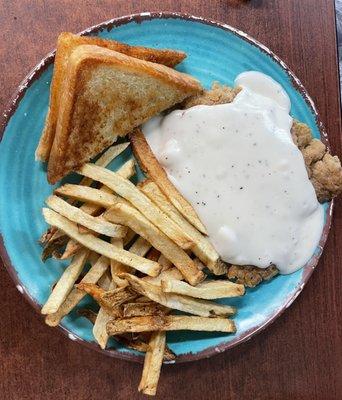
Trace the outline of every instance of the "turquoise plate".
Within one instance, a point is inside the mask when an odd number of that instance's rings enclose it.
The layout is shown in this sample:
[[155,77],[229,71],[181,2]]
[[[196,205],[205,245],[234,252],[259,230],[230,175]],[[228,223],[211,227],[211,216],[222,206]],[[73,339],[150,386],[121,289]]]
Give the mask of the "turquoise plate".
[[[44,200],[54,189],[47,183],[45,167],[34,160],[34,154],[43,126],[48,106],[49,90],[53,69],[54,54],[52,52],[32,71],[19,87],[16,94],[5,113],[0,151],[0,200],[1,256],[18,289],[38,311],[48,297],[53,283],[59,278],[65,265],[52,259],[43,264],[40,259],[41,249],[37,240],[46,228],[41,212]],[[309,125],[315,137],[320,138],[328,145],[326,135],[313,104],[300,82],[281,60],[265,47],[245,34],[229,26],[191,16],[166,13],[145,13],[108,21],[87,30],[82,33],[109,39],[114,39],[134,45],[179,49],[185,51],[189,57],[176,69],[193,74],[208,89],[214,80],[232,86],[235,77],[242,71],[251,70],[261,71],[271,76],[285,88],[291,99],[293,116]],[[210,356],[241,343],[263,329],[278,317],[297,297],[316,266],[330,227],[332,204],[326,206],[326,221],[320,244],[309,263],[302,269],[290,275],[277,277],[271,281],[247,292],[243,298],[221,302],[236,305],[239,311],[236,317],[237,331],[236,335],[183,332],[171,333],[167,336],[169,346],[178,356],[177,361],[188,361]],[[62,321],[61,328],[70,338],[99,350],[93,340],[91,324],[74,311]],[[142,355],[123,348],[113,340],[105,354],[133,360],[142,360]],[[119,160],[109,167],[116,169],[130,155],[127,151]],[[91,302],[88,298],[80,306]]]

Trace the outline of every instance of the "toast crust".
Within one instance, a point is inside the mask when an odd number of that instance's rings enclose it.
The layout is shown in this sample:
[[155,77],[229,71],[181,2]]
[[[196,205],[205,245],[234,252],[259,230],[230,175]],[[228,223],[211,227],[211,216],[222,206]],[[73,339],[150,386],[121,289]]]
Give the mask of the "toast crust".
[[185,52],[165,49],[155,49],[138,46],[132,46],[112,40],[107,40],[95,37],[81,36],[66,32],[64,32],[59,35],[57,42],[57,48],[54,66],[54,72],[51,84],[49,108],[46,118],[45,125],[35,155],[37,160],[48,161],[55,134],[60,100],[60,93],[66,73],[69,57],[73,50],[80,45],[94,45],[120,52],[129,56],[148,61],[161,64],[172,67],[183,61],[186,56]]
[[[201,92],[202,88],[197,80],[185,74],[176,71],[165,66],[134,58],[102,47],[90,45],[80,45],[70,55],[61,93],[56,132],[50,155],[48,167],[48,179],[49,183],[55,183],[69,172],[75,170],[114,142],[118,136],[123,136],[153,116],[194,94]],[[92,84],[98,84],[97,90],[90,90]],[[123,111],[116,116],[112,117],[116,110]],[[144,93],[137,91],[139,84],[143,89]],[[107,126],[110,121],[111,127]]]

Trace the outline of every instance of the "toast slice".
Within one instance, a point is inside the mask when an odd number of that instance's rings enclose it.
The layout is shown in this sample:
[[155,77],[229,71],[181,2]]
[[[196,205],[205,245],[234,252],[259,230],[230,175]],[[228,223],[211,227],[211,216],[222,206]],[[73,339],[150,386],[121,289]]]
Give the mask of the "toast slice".
[[201,92],[202,88],[198,81],[190,76],[176,71],[168,67],[131,57],[102,47],[90,45],[82,45],[74,49],[69,58],[64,81],[60,93],[58,119],[52,148],[50,154],[48,166],[48,181],[53,184],[70,172],[77,169],[114,142],[120,136],[124,136],[153,116],[195,94]]
[[173,67],[182,61],[186,56],[185,52],[163,49],[161,50],[136,46],[131,46],[112,40],[107,40],[95,37],[81,36],[66,32],[64,32],[59,35],[57,43],[57,49],[55,58],[54,69],[50,92],[50,102],[44,129],[35,154],[37,160],[48,161],[49,156],[55,134],[59,105],[60,90],[64,79],[69,57],[71,53],[77,46],[86,44],[95,45],[123,53],[124,54],[144,60],[162,64]]

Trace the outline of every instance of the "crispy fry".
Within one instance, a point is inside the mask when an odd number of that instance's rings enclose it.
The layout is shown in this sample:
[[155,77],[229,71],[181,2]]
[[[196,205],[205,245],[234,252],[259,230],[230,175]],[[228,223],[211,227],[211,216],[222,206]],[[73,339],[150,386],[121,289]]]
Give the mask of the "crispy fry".
[[[86,294],[85,292],[78,289],[74,288],[69,294],[63,303],[55,313],[46,315],[45,322],[50,326],[56,326],[60,323],[61,319],[71,311],[83,298]],[[109,261],[107,257],[101,256],[96,263],[92,266],[88,272],[81,281],[81,283],[96,283],[101,277],[109,267]]]
[[75,199],[82,201],[91,203],[98,206],[105,208],[109,208],[118,201],[120,201],[119,197],[113,194],[107,192],[103,190],[90,187],[72,184],[66,184],[56,189],[55,189],[54,193],[60,195]]
[[141,303],[136,302],[132,303],[128,303],[123,305],[123,317],[134,317],[138,316],[159,315],[165,315],[169,310],[169,309],[157,303],[153,302],[145,302]]
[[69,203],[58,197],[53,195],[46,200],[46,204],[53,210],[72,221],[96,232],[107,236],[116,238],[120,238],[124,237],[127,233],[127,228],[120,225],[110,223],[103,218],[90,216],[90,215],[85,213],[80,209],[76,207],[69,204]]
[[90,250],[84,248],[79,251],[74,257],[72,262],[64,271],[61,277],[55,286],[49,297],[47,301],[42,308],[41,311],[42,314],[51,314],[57,311],[66,298],[69,293],[72,289],[75,282],[79,276],[87,259]]
[[120,308],[121,305],[127,302],[133,301],[137,296],[136,292],[133,291],[129,288],[120,288],[108,291],[106,291],[94,284],[88,283],[81,283],[76,286],[77,288],[84,291],[93,297],[104,310],[108,314],[117,317],[121,315],[122,311]]
[[173,267],[163,271],[156,277],[148,277],[148,276],[141,278],[145,281],[152,284],[160,286],[162,280],[177,280],[182,281],[184,278],[180,271],[175,267]]
[[177,280],[166,280],[162,279],[161,283],[161,287],[164,292],[171,293],[175,293],[185,295],[196,298],[205,299],[213,299],[231,297],[242,296],[245,292],[244,285],[238,284],[228,281],[213,281],[203,282],[194,287],[184,282]]
[[171,239],[177,243],[181,247],[186,249],[190,247],[192,243],[188,236],[184,233],[181,230],[176,223],[175,223],[157,207],[152,203],[150,199],[141,192],[133,183],[116,173],[100,167],[90,164],[85,164],[78,172],[95,180],[97,180],[104,184],[114,191],[120,196],[129,201],[135,207],[150,221],[154,224]]
[[66,246],[64,251],[60,258],[62,260],[68,259],[69,258],[76,254],[77,252],[82,246],[81,244],[74,240],[69,238],[69,239]]
[[[135,167],[134,160],[130,159],[116,172],[121,176],[128,179],[135,174]],[[61,255],[61,259],[66,259],[70,257],[76,253],[80,249],[81,245],[71,239],[70,239],[62,256]],[[85,213],[94,216],[99,214],[103,209],[103,208],[94,204],[86,203],[79,208]],[[103,185],[100,189],[102,191],[112,193],[110,189]]]
[[[108,335],[106,329],[106,323],[110,320],[111,316],[102,308],[100,308],[96,321],[93,328],[93,334],[96,340],[102,349],[105,349],[108,341]],[[147,253],[151,246],[146,240],[141,237],[139,237],[130,247],[129,251],[133,253],[142,257]],[[122,287],[128,281],[122,279],[115,275],[116,280],[111,283],[109,290],[114,290],[118,282]],[[119,263],[111,260],[111,269],[114,275],[122,268],[119,266],[126,267]],[[127,238],[124,239],[127,240]],[[118,244],[118,242],[115,243]]]
[[[118,144],[110,147],[98,158],[94,164],[102,167],[106,167],[119,155],[129,146],[129,142],[125,142],[127,143]],[[91,179],[84,177],[80,182],[79,184],[85,186],[90,186],[92,183],[92,179]]]
[[[148,343],[139,338],[136,338],[138,339],[132,337],[134,335],[117,335],[114,337],[116,341],[120,343],[126,347],[144,353],[148,351],[149,347]],[[130,336],[132,336],[131,337],[127,337]]]
[[165,315],[163,316],[148,316],[127,318],[115,319],[110,320],[107,325],[107,331],[109,335],[114,335],[129,332],[139,332],[162,331],[187,330],[202,331],[217,331],[221,332],[234,333],[236,330],[234,321],[227,318],[209,318],[194,316],[185,316]]
[[189,256],[176,244],[155,226],[151,223],[137,210],[124,203],[118,203],[108,210],[104,215],[105,218],[113,222],[119,223],[128,226],[151,243],[153,247],[157,249],[179,269],[187,281],[192,284],[195,285],[205,278],[205,276],[202,271],[199,271]]
[[98,315],[97,313],[90,309],[82,308],[84,309],[77,310],[77,314],[87,319],[93,324],[95,324],[96,319]]
[[57,230],[55,235],[52,236],[50,240],[47,241],[43,249],[41,256],[42,261],[44,262],[49,258],[52,256],[55,258],[60,258],[61,256],[61,249],[65,246],[68,241],[68,237],[64,234],[61,232]]
[[165,332],[154,332],[151,336],[149,343],[149,348],[146,354],[145,358],[143,371],[141,380],[139,384],[138,390],[143,393],[152,396],[156,394],[160,373],[163,361],[164,352],[166,344],[166,336]]
[[170,181],[168,178],[166,173],[157,160],[140,129],[135,129],[129,136],[134,154],[138,161],[142,170],[153,180],[176,208],[183,216],[203,234],[207,234],[205,227],[200,220],[191,204],[187,201]]
[[210,301],[199,299],[194,299],[190,297],[171,293],[164,293],[161,288],[129,274],[121,274],[121,276],[128,280],[133,289],[139,293],[162,305],[171,309],[174,309],[196,315],[205,317],[222,316],[228,316],[233,315],[236,311],[234,307],[215,303]]
[[64,235],[64,234],[54,227],[49,227],[41,236],[38,241],[40,244],[44,246],[45,245],[52,239],[58,239],[59,237]]
[[147,195],[152,201],[190,237],[193,243],[192,250],[197,257],[216,275],[221,275],[227,272],[227,269],[220,259],[218,254],[210,242],[207,237],[203,236],[199,231],[182,216],[174,206],[162,192],[159,188],[158,185],[149,179],[148,179],[138,184],[143,193]]
[[109,258],[130,266],[150,276],[157,276],[161,268],[158,263],[146,259],[122,249],[118,249],[110,244],[90,234],[80,234],[75,223],[71,222],[64,217],[49,209],[43,208],[43,214],[45,219],[48,224],[55,226],[66,233],[69,236],[91,250],[92,250]]
[[[95,163],[95,164],[100,166],[105,167],[117,156],[128,147],[129,143],[118,144],[120,145],[113,146],[106,150],[103,154]],[[118,171],[123,177],[129,178],[134,175],[135,171],[134,160],[130,160],[124,164]],[[49,237],[54,236],[58,234],[58,230],[54,227],[48,229],[46,233],[42,235],[41,239],[41,243],[44,244],[43,240],[49,240]],[[85,186],[91,186],[92,180],[84,177],[79,184]],[[90,212],[87,212],[86,205],[84,205],[83,211],[89,213],[87,214],[94,215]],[[76,251],[68,256],[74,255]],[[68,201],[71,205],[73,202]]]

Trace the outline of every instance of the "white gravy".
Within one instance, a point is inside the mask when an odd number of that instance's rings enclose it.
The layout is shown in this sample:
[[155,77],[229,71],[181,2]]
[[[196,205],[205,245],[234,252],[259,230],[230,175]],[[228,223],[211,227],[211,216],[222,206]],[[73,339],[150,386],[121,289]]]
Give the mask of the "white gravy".
[[310,258],[319,242],[324,222],[324,208],[318,203],[314,189],[308,177],[302,155],[292,140],[290,132],[292,120],[289,114],[291,105],[289,97],[280,84],[262,73],[252,71],[239,74],[234,83],[242,88],[232,103],[212,106],[196,106],[186,110],[177,110],[164,117],[157,117],[145,124],[143,131],[154,153],[165,169],[170,179],[185,197],[191,202],[208,231],[209,238],[224,261],[240,265],[253,265],[264,268],[274,263],[283,274],[290,273],[302,267]]

